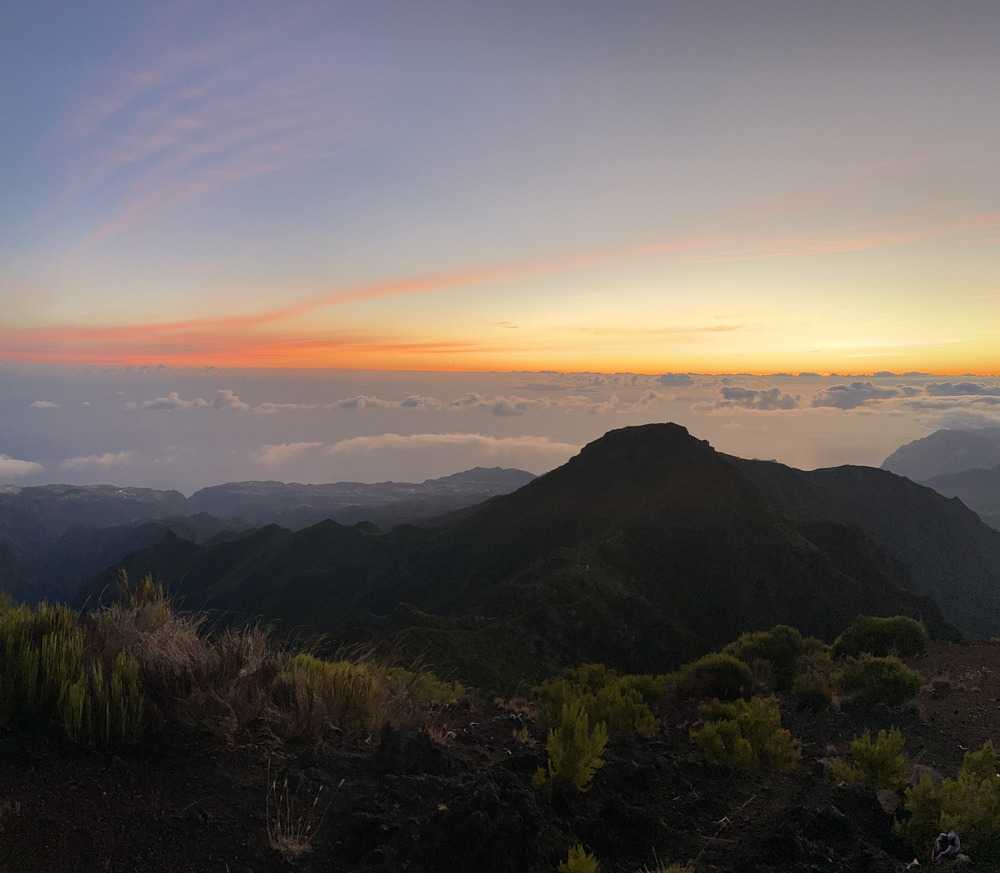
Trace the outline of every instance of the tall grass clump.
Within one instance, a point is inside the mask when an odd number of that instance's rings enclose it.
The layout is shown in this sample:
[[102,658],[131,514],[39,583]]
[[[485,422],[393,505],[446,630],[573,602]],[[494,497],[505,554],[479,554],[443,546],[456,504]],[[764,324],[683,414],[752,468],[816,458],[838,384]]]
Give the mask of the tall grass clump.
[[114,603],[84,615],[44,603],[32,609],[0,598],[0,723],[31,729],[58,726],[70,740],[88,746],[111,747],[135,742],[143,731],[161,729],[171,725],[206,731],[228,744],[240,733],[259,729],[268,734],[321,741],[336,733],[376,730],[384,724],[420,723],[432,708],[454,702],[465,692],[458,683],[445,682],[430,672],[390,666],[370,658],[322,660],[311,655],[292,652],[275,643],[265,628],[253,625],[209,632],[202,616],[179,613],[161,586],[147,576],[133,584],[122,574]]
[[328,806],[323,797],[324,786],[320,786],[310,795],[303,796],[291,790],[287,777],[280,779],[272,776],[269,760],[265,804],[265,825],[268,843],[271,849],[278,853],[287,861],[294,861],[311,851],[313,842],[322,825]]
[[126,651],[105,652],[97,642],[92,623],[66,608],[42,603],[36,607],[14,606],[7,601],[0,606],[0,721],[29,729],[60,727],[68,738],[79,744],[107,747],[136,742],[142,729],[144,706],[144,692],[136,661]]

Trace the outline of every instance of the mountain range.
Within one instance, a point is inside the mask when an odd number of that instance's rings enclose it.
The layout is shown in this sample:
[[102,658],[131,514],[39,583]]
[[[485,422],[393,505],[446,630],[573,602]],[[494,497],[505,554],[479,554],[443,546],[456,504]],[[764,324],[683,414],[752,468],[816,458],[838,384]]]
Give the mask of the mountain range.
[[492,496],[514,489],[533,479],[532,474],[513,469],[477,468],[421,483],[339,483],[324,485],[272,482],[231,483],[202,489],[188,498],[179,492],[106,485],[85,486],[49,485],[19,488],[10,486],[0,487],[0,589],[22,600],[71,597],[81,585],[129,553],[156,544],[166,536],[197,544],[275,522],[295,530],[329,518],[348,523],[364,520],[387,527],[403,522],[425,521],[476,504]]
[[[746,630],[785,622],[817,636],[832,637],[858,613],[918,615],[937,636],[954,636],[953,625],[966,633],[983,636],[1000,630],[1000,536],[960,503],[884,470],[853,467],[805,472],[776,463],[744,460],[722,454],[678,425],[660,424],[618,429],[591,443],[566,464],[507,495],[494,497],[433,527],[400,526],[386,533],[368,524],[342,525],[329,521],[295,532],[272,525],[226,541],[197,544],[174,537],[129,556],[124,565],[132,575],[151,571],[189,606],[240,616],[262,615],[286,627],[336,635],[341,640],[379,639],[453,669],[473,681],[495,686],[542,675],[566,663],[595,659],[634,671],[660,671],[718,646]],[[110,571],[94,582],[90,592],[106,589],[113,579]]]
[[1000,428],[984,428],[972,430],[940,430],[922,439],[903,445],[883,462],[883,468],[922,482],[947,497],[956,497],[979,514],[984,521],[994,528],[1000,530]]

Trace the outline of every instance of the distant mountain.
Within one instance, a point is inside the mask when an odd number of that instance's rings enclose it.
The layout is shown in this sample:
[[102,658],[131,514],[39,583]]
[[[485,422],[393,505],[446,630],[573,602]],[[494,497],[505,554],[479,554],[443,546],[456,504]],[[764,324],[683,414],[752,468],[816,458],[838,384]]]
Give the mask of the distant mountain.
[[804,472],[774,462],[732,460],[757,486],[771,508],[799,524],[810,524],[816,522],[855,525],[863,529],[886,553],[904,567],[913,590],[936,600],[947,620],[972,637],[990,637],[1000,632],[1000,533],[984,524],[978,516],[958,500],[948,499],[930,488],[876,468],[849,466]]
[[51,485],[20,488],[13,486],[0,486],[0,589],[24,600],[73,596],[82,583],[131,552],[156,544],[167,535],[200,544],[220,534],[278,522],[295,530],[329,518],[345,523],[368,521],[386,527],[402,523],[424,522],[514,490],[535,477],[519,469],[477,468],[416,484],[403,483],[307,485],[272,482],[234,483],[207,488],[186,499],[180,492],[104,485],[87,486]]
[[190,511],[209,513],[219,517],[238,518],[255,525],[276,523],[293,529],[302,528],[329,518],[347,525],[366,520],[385,526],[430,518],[472,505],[494,496],[515,490],[533,479],[533,474],[515,469],[477,467],[457,474],[416,483],[387,482],[372,484],[345,482],[318,485],[267,481],[233,483],[201,489],[188,500]]
[[[486,684],[507,685],[580,660],[601,660],[629,670],[661,670],[720,645],[745,630],[785,622],[829,639],[858,613],[905,613],[923,618],[937,635],[951,633],[934,601],[918,590],[912,560],[947,560],[939,552],[887,536],[879,525],[867,531],[851,513],[852,502],[872,504],[870,515],[913,510],[922,523],[945,525],[938,548],[985,559],[1000,537],[962,507],[888,473],[872,470],[870,482],[849,470],[805,474],[780,465],[742,461],[718,453],[679,426],[666,424],[618,429],[593,442],[563,466],[434,528],[400,527],[388,533],[326,522],[295,533],[272,525],[225,543],[200,545],[169,540],[127,557],[130,573],[154,572],[192,607],[207,607],[357,639],[373,636]],[[977,603],[992,627],[1000,628],[994,594],[982,591]],[[990,583],[990,578],[952,578],[955,598],[967,596],[959,586]],[[905,485],[914,507],[900,506],[892,495]],[[818,506],[834,497],[836,506],[824,516]],[[110,570],[90,587],[96,591],[111,579]],[[1000,550],[991,572],[1000,574]]]
[[105,485],[82,486],[64,485],[45,485],[20,488],[9,486],[0,491],[0,536],[5,531],[20,531],[30,529],[44,535],[58,535],[73,526],[84,524],[94,527],[128,524],[134,522],[187,514],[187,500],[181,492]]
[[233,524],[202,514],[177,518],[159,519],[106,527],[73,526],[55,537],[24,547],[19,547],[9,540],[0,542],[0,592],[6,592],[19,601],[33,601],[41,599],[66,600],[74,598],[81,587],[104,569],[119,562],[125,555],[154,545],[169,537],[199,544],[236,535],[241,529]]
[[932,478],[925,483],[941,494],[950,497],[956,497],[979,514],[983,521],[1000,531],[1000,465],[990,469],[974,469]]
[[985,428],[972,430],[939,430],[928,436],[903,445],[884,460],[882,468],[919,482],[925,482],[940,476],[953,474],[968,470],[990,468],[1000,465],[1000,428]]

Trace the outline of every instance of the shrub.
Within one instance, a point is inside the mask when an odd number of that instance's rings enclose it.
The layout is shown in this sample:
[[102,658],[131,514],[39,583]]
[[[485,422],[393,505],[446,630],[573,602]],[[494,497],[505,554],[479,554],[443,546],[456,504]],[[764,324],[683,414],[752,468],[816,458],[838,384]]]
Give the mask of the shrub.
[[659,724],[648,704],[662,696],[664,680],[649,676],[620,676],[606,666],[599,664],[584,664],[566,672],[562,676],[544,683],[537,690],[540,720],[543,725],[552,726],[558,723],[564,706],[569,703],[580,703],[593,723],[603,723],[611,734],[653,736],[659,731]]
[[833,693],[831,685],[827,677],[817,672],[807,672],[796,676],[791,686],[791,694],[800,709],[819,712],[830,707],[833,702]]
[[385,677],[378,670],[365,664],[346,661],[325,661],[307,654],[298,654],[291,659],[285,678],[289,685],[291,694],[288,706],[295,724],[294,732],[305,735],[322,736],[327,726],[335,726],[349,730],[372,729]]
[[717,703],[703,705],[700,711],[705,723],[690,730],[690,738],[710,763],[744,769],[761,769],[789,771],[797,767],[801,758],[800,746],[789,731],[781,726],[781,717],[777,701],[773,698],[756,697],[749,700],[740,700],[729,703]]
[[916,784],[905,791],[904,808],[908,815],[906,819],[896,825],[896,832],[909,842],[914,851],[921,855],[930,849],[937,834],[941,832],[942,805],[941,786],[935,783],[931,776],[926,772]]
[[918,852],[926,850],[937,832],[954,830],[961,835],[964,848],[979,861],[996,864],[1000,859],[1000,778],[997,774],[998,758],[990,741],[978,750],[966,753],[958,778],[945,780],[937,786],[927,774],[917,784],[906,792],[905,807],[910,817],[898,828]]
[[546,747],[548,756],[547,767],[536,770],[533,780],[534,787],[562,790],[573,789],[580,793],[589,790],[594,775],[604,763],[602,757],[608,738],[607,729],[603,723],[599,723],[591,730],[586,709],[580,701],[564,703],[559,724],[548,732]]
[[577,843],[568,850],[567,859],[558,866],[558,873],[598,873],[600,865],[595,857],[586,851],[582,844]]
[[748,695],[753,685],[753,676],[748,665],[734,656],[720,653],[712,653],[686,665],[673,677],[676,691],[680,697],[697,699],[716,698],[724,700],[733,700]]
[[920,675],[905,666],[899,659],[893,656],[885,657],[865,655],[858,658],[849,660],[841,672],[839,684],[842,691],[858,702],[867,705],[883,703],[889,705],[899,705],[913,698],[918,692],[920,685]]
[[873,740],[870,730],[855,739],[850,743],[853,762],[866,786],[871,789],[898,789],[905,784],[906,759],[903,753],[905,738],[900,730],[893,729],[889,731],[881,730]]
[[[787,691],[791,685],[803,648],[803,639],[799,631],[787,625],[777,625],[768,630],[748,633],[742,635],[723,649],[723,653],[737,658],[753,668],[756,662],[767,663],[773,690]],[[766,672],[758,668],[761,673]]]
[[927,632],[920,622],[905,616],[888,617],[858,616],[834,642],[832,650],[834,658],[856,657],[865,654],[883,657],[891,655],[910,657],[926,652]]

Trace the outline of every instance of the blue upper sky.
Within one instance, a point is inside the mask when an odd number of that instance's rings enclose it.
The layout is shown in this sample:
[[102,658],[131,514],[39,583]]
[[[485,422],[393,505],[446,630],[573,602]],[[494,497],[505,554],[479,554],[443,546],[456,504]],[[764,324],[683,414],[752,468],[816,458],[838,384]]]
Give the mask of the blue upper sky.
[[[0,343],[18,360],[315,365],[436,368],[829,369],[861,366],[985,371],[998,369],[997,169],[1000,8],[996,2],[578,2],[560,3],[14,3],[6,10],[0,42]],[[168,337],[140,342],[148,326],[176,322]]]

